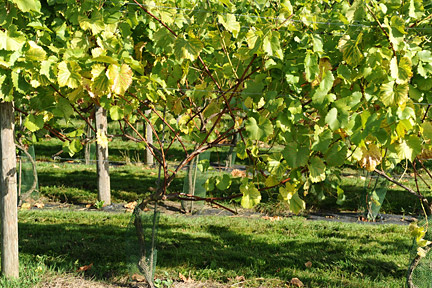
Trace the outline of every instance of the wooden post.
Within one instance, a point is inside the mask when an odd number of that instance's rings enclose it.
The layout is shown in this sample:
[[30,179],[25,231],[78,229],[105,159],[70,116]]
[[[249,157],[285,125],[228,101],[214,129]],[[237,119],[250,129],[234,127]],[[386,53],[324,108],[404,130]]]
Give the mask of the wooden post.
[[[146,122],[144,122],[145,131],[146,139],[147,140],[149,144],[153,144],[153,133],[150,125]],[[150,166],[154,165],[154,160],[153,155],[150,151],[149,147],[146,147],[146,164]],[[146,110],[145,113],[146,117],[149,118],[151,110]]]
[[[110,181],[109,170],[108,149],[108,145],[105,147],[100,146],[102,145],[96,144],[97,163],[98,183],[98,201],[104,201],[104,205],[111,205]],[[96,116],[95,114],[96,121],[96,125],[98,134],[107,135],[107,119],[106,110],[99,106],[96,106]]]
[[1,251],[1,271],[3,275],[9,278],[19,278],[18,241],[18,228],[17,205],[17,193],[16,170],[16,153],[14,139],[14,120],[13,103],[8,103],[0,103],[0,144],[1,166],[0,185],[1,197],[0,201],[1,211],[1,238],[2,242]]

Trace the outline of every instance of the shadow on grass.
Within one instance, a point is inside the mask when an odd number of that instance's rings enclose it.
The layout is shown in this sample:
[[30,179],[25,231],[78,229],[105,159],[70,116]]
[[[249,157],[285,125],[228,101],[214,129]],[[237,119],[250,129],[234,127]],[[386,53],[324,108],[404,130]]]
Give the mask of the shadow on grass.
[[[373,281],[382,277],[387,281],[402,283],[407,267],[395,264],[394,256],[409,250],[409,241],[369,239],[366,234],[358,237],[337,232],[339,228],[321,229],[312,236],[295,235],[294,226],[283,228],[273,228],[268,236],[264,231],[243,233],[235,230],[229,226],[231,222],[214,225],[210,221],[200,224],[195,222],[195,218],[165,221],[162,217],[158,234],[158,269],[178,272],[192,271],[192,276],[197,279],[211,279],[221,282],[226,282],[228,278],[242,275],[249,279],[260,277],[288,281],[293,277],[299,277],[308,287],[321,287],[319,278],[329,274],[334,275],[325,281],[327,287],[335,287],[341,284],[340,277],[348,281],[361,281],[356,278],[363,277]],[[128,263],[129,255],[137,254],[135,232],[133,228],[110,225],[110,215],[98,216],[96,224],[79,224],[78,219],[62,224],[54,224],[44,223],[44,218],[40,216],[24,223],[19,223],[20,253],[43,256],[46,264],[62,271],[76,271],[79,267],[93,263],[93,268],[85,272],[86,276],[107,280],[128,274]],[[313,265],[311,269],[304,266],[309,260]],[[347,287],[368,287],[352,285]],[[382,287],[397,287],[395,286],[378,286]]]
[[[323,211],[364,211],[366,206],[364,196],[364,188],[357,186],[350,186],[349,185],[340,187],[345,191],[346,200],[339,204],[337,204],[337,200],[338,200],[336,192],[332,195],[327,196],[325,199],[320,201],[308,195],[306,201],[314,210]],[[403,215],[418,215],[423,213],[422,208],[417,197],[406,191],[393,189],[388,189],[387,193],[380,211],[380,213]],[[432,197],[426,197],[428,201],[432,201]],[[424,196],[426,191],[421,191]]]
[[[63,172],[59,168],[59,173],[54,173],[50,170],[38,172],[40,188],[42,193],[52,199],[73,204],[77,204],[93,202],[97,199],[97,176],[95,171],[81,170],[77,171]],[[147,195],[156,187],[156,182],[157,178],[155,176],[124,169],[125,170],[114,170],[110,171],[111,193],[113,201],[127,202],[134,201]],[[182,191],[183,178],[176,178],[170,187],[171,191]]]
[[106,225],[102,227],[94,225],[66,224],[46,224],[34,222],[36,223],[24,223],[19,225],[19,247],[20,253],[28,254],[44,259],[45,264],[62,272],[76,272],[81,266],[93,264],[92,268],[85,272],[85,276],[94,277],[97,279],[109,279],[127,274],[127,260],[125,250],[126,230],[115,226]]

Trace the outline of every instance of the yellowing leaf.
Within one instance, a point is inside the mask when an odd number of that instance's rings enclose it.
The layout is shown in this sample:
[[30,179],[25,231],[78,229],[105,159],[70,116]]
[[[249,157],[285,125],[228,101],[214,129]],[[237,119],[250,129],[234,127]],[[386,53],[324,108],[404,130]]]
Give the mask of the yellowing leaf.
[[240,23],[236,20],[236,16],[233,14],[225,14],[221,15],[218,15],[218,22],[224,26],[224,28],[232,33],[234,37],[238,37],[237,36],[240,30]]
[[390,69],[392,78],[396,79],[396,84],[404,84],[408,82],[411,78],[413,75],[411,65],[412,67],[411,60],[407,57],[402,57],[398,65],[397,61],[397,57],[393,57],[390,64]]
[[399,63],[398,70],[398,75],[396,79],[396,83],[399,84],[403,84],[408,83],[409,79],[410,80],[413,75],[412,69],[412,65],[411,60],[407,57],[402,57]]
[[253,140],[259,140],[264,139],[273,134],[273,126],[270,121],[266,118],[261,116],[258,116],[258,121],[253,117],[249,117],[245,122],[245,129],[248,133],[249,137]]
[[423,122],[422,126],[421,124],[422,130],[422,134],[424,139],[427,140],[432,140],[432,123],[428,121],[424,122]]
[[421,153],[422,149],[421,141],[418,137],[413,135],[401,141],[398,146],[396,146],[397,153],[400,160],[407,159],[411,161],[414,161],[415,157],[419,154]]
[[312,182],[313,183],[317,183],[325,180],[326,176],[325,172],[326,168],[325,164],[324,163],[320,157],[314,156],[315,157],[311,158],[310,163],[308,166],[310,173],[309,177]]
[[394,82],[395,81],[391,81],[381,85],[380,91],[381,95],[381,101],[382,101],[384,105],[389,106],[397,105],[401,106],[405,105],[408,99],[408,94],[409,88],[408,84],[403,84],[399,85]]
[[8,32],[4,32],[0,30],[0,50],[2,50],[17,51],[21,49],[25,43],[26,39],[23,33],[17,31],[17,27],[15,25],[11,25],[11,27],[6,31]]
[[109,66],[107,73],[108,78],[111,86],[110,88],[112,92],[119,95],[123,95],[132,83],[132,75],[133,73],[130,67],[126,64],[122,64],[121,66],[113,64]]
[[107,148],[108,146],[108,139],[105,133],[104,133],[100,131],[98,131],[96,135],[97,144],[101,146],[103,148]]
[[204,47],[203,43],[198,39],[194,37],[190,36],[189,39],[184,39],[186,38],[179,37],[175,40],[174,47],[174,53],[178,60],[187,59],[191,60],[189,61],[194,61],[199,55],[201,51]]
[[362,148],[362,157],[360,161],[360,166],[366,169],[371,172],[375,170],[376,166],[380,164],[382,160],[382,157],[380,149],[374,144],[368,144],[368,149],[364,148]]
[[80,84],[81,81],[81,77],[80,73],[81,69],[79,65],[75,62],[69,61],[62,61],[58,66],[58,72],[57,77],[58,83],[60,87],[67,86],[70,88],[77,88]]
[[352,40],[347,40],[343,46],[342,47],[343,58],[346,62],[349,65],[354,67],[360,64],[364,57],[358,46],[358,44],[361,40],[362,36],[361,37],[362,33],[360,33],[356,41]]
[[270,56],[274,56],[280,58],[278,59],[283,59],[283,52],[281,48],[279,38],[280,40],[280,33],[276,31],[272,31],[272,32],[265,37],[264,36],[263,45],[263,49],[266,54]]
[[28,42],[29,48],[25,53],[26,58],[30,60],[41,61],[45,60],[46,56],[46,53],[44,49],[38,45],[33,41],[30,41]]
[[423,258],[424,257],[426,257],[426,253],[427,254],[425,250],[423,248],[419,247],[417,249],[417,255]]
[[[41,5],[39,0],[11,0],[11,2],[16,4],[18,8],[19,9],[23,12],[25,12],[34,11],[39,12],[41,8]],[[5,9],[4,7],[3,9]]]
[[242,184],[240,187],[240,191],[243,195],[241,202],[242,207],[245,208],[249,209],[254,207],[255,206],[260,203],[261,199],[261,195],[259,191],[252,183],[248,183],[248,179],[247,178],[243,178]]
[[280,187],[279,189],[279,193],[281,197],[283,200],[288,202],[290,209],[292,213],[297,214],[302,210],[306,208],[306,204],[305,201],[300,198],[298,192],[297,188],[292,184],[290,183],[286,183],[285,187]]
[[421,153],[421,154],[418,155],[419,159],[422,160],[427,160],[432,159],[432,149],[423,149]]
[[266,178],[265,183],[266,187],[271,187],[275,186],[279,184],[279,182],[274,176],[270,175],[270,176]]
[[21,206],[21,210],[27,210],[31,209],[31,204],[26,202],[27,203],[23,203]]
[[101,64],[94,64],[91,71],[92,77],[92,81],[83,81],[83,83],[87,84],[85,85],[86,91],[87,89],[89,93],[92,98],[100,96],[108,92],[110,84],[107,74],[105,70],[105,66]]

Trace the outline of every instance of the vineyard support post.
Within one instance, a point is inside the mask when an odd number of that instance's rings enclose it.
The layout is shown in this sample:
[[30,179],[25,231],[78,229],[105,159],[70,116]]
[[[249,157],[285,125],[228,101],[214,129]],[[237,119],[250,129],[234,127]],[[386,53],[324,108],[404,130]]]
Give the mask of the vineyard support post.
[[13,102],[0,103],[0,136],[1,174],[0,185],[1,197],[0,201],[1,205],[1,240],[2,244],[1,249],[1,271],[3,275],[9,278],[19,278],[18,241],[18,228],[17,205],[17,193],[16,170],[16,153],[14,139],[14,123]]
[[[97,143],[96,147],[97,153],[97,163],[98,185],[98,200],[103,201],[104,205],[111,205],[110,181],[109,170],[108,148],[108,144],[102,146],[101,143]],[[98,134],[106,137],[107,133],[107,119],[106,110],[97,105],[95,119],[96,117],[96,125]]]

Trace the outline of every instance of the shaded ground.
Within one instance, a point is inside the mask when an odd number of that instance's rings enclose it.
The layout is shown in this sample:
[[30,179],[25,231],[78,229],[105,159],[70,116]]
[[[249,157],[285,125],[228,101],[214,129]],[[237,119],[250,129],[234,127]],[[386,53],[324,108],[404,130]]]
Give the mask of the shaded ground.
[[[47,278],[36,286],[38,288],[90,288],[121,288],[119,287],[128,288],[145,288],[149,287],[148,285],[143,283],[135,282],[113,284],[101,282],[85,279],[81,277],[74,275],[59,275],[59,276]],[[176,288],[218,288],[229,287],[217,283],[207,282],[197,282],[191,281],[189,282],[175,282],[169,287]]]
[[[368,221],[362,213],[346,212],[337,213],[335,212],[314,212],[301,214],[308,220],[353,223],[370,224],[372,225],[385,224],[408,225],[412,222],[417,220],[416,218],[408,215],[380,214],[375,221]],[[158,209],[161,213],[170,215],[177,214],[183,214],[190,217],[199,216],[217,216],[240,217],[262,217],[271,220],[277,220],[283,217],[292,217],[293,215],[288,213],[282,216],[274,216],[272,217],[265,214],[246,209],[238,208],[234,210],[238,213],[234,214],[229,211],[206,204],[196,205],[192,213],[186,213],[182,208],[180,202],[170,201],[166,201],[158,205]],[[94,206],[86,205],[81,205],[53,202],[43,203],[43,207],[38,208],[36,203],[31,204],[30,209],[62,209],[80,211],[98,211]],[[99,209],[99,211],[121,213],[131,213],[130,204],[116,203]]]

